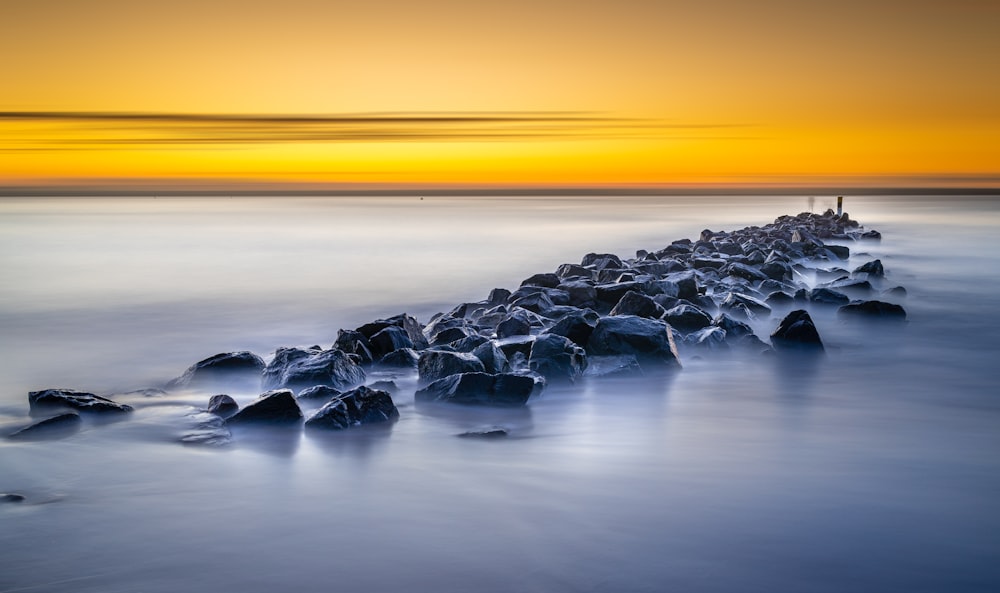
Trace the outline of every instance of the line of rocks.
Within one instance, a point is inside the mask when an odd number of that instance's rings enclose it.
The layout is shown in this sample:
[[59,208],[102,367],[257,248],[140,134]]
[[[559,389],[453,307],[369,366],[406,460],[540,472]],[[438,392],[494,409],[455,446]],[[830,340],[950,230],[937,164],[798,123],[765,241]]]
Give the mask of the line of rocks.
[[[877,259],[849,271],[840,266],[850,257],[850,247],[833,243],[882,239],[877,231],[865,230],[853,219],[830,211],[778,217],[772,224],[729,232],[703,231],[697,240],[682,239],[654,252],[642,250],[628,260],[613,254],[587,254],[579,264],[564,263],[553,272],[536,274],[524,280],[516,290],[495,289],[482,301],[461,304],[423,324],[408,314],[372,321],[352,330],[340,330],[332,347],[279,348],[269,362],[250,352],[221,353],[198,362],[164,387],[169,390],[200,389],[240,385],[266,392],[241,409],[229,395],[213,395],[208,406],[212,430],[258,422],[304,424],[307,428],[338,429],[390,421],[400,416],[388,390],[365,385],[370,373],[394,370],[418,373],[415,401],[520,407],[552,382],[575,383],[583,378],[630,374],[680,367],[678,346],[700,352],[741,351],[755,354],[789,350],[823,351],[822,339],[805,307],[833,305],[842,316],[905,320],[903,307],[874,298],[885,285],[883,264]],[[33,436],[52,424],[71,424],[76,413],[129,413],[131,408],[95,394],[63,389],[32,392],[28,399],[33,411],[43,408],[73,411],[26,427],[11,437]],[[774,310],[790,310],[770,336],[770,346],[756,335],[750,323],[769,318]],[[299,401],[326,402],[305,420]],[[906,293],[900,286],[883,291],[895,297]],[[807,281],[810,273],[823,282],[811,288]]]

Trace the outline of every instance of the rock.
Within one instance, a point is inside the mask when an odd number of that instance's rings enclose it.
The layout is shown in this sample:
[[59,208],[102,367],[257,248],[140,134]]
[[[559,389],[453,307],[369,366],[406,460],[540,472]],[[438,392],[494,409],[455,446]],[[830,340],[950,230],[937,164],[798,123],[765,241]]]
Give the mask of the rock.
[[742,311],[745,315],[748,310],[751,318],[758,316],[765,318],[771,314],[771,308],[764,302],[748,295],[736,292],[730,292],[720,305],[721,308],[732,311]]
[[493,439],[505,438],[509,435],[509,431],[506,428],[494,426],[482,429],[468,431],[455,435],[462,438]]
[[[542,291],[538,291],[518,297],[516,292],[511,298],[514,299],[508,302],[513,307],[519,307],[535,313],[543,315],[556,304],[549,295],[550,293]],[[569,298],[567,294],[563,304],[568,304]]]
[[318,385],[305,389],[304,389],[297,394],[297,399],[302,400],[329,400],[342,395],[343,391],[334,388],[326,385]]
[[771,279],[780,281],[792,275],[792,268],[788,263],[780,261],[770,261],[761,265],[759,269],[761,273],[762,273]]
[[688,304],[680,304],[670,309],[664,314],[663,319],[672,326],[685,333],[694,331],[711,325],[713,319],[707,313],[692,305]]
[[570,280],[560,284],[557,288],[565,292],[569,295],[569,305],[579,308],[583,308],[594,307],[598,301],[597,291],[593,283],[588,280]]
[[411,348],[402,348],[389,353],[377,361],[378,366],[388,368],[414,368],[418,365],[419,353]]
[[33,423],[7,436],[8,438],[25,440],[62,438],[76,432],[79,428],[81,420],[79,414],[72,412],[68,412]]
[[646,318],[657,319],[663,316],[667,311],[659,305],[650,297],[633,291],[632,291],[628,291],[610,311],[610,315],[633,315]]
[[415,318],[405,313],[404,313],[385,319],[380,319],[364,325],[358,328],[357,331],[365,336],[369,339],[377,333],[390,326],[394,326],[402,328],[406,333],[412,343],[412,347],[418,350],[427,348],[429,345],[425,333],[425,329]]
[[562,279],[575,278],[579,278],[592,279],[592,270],[580,265],[567,263],[559,266],[556,271],[556,275]]
[[788,350],[800,349],[805,350],[823,350],[823,345],[818,332],[809,314],[804,310],[796,310],[789,313],[780,323],[770,337],[772,345],[777,349]]
[[856,268],[852,273],[857,274],[864,273],[871,277],[884,277],[885,274],[883,266],[879,259],[875,259]]
[[318,385],[328,385],[341,390],[347,390],[365,382],[365,371],[343,351],[334,349],[327,350],[290,348],[279,348],[270,364],[266,367],[263,377],[263,389],[289,388],[298,390]]
[[317,428],[338,430],[366,424],[372,424],[385,422],[398,418],[399,413],[388,392],[363,386],[342,394],[330,401],[308,418],[305,422],[306,428]]
[[599,319],[588,342],[587,350],[588,354],[603,355],[635,355],[640,362],[653,361],[679,367],[679,357],[668,324],[659,320],[652,320],[635,316],[610,316]]
[[432,347],[442,346],[478,335],[474,328],[463,325],[464,326],[458,326],[446,328],[436,332],[430,343]]
[[15,493],[0,493],[0,502],[5,503],[19,503],[25,501],[26,497],[23,495]]
[[49,408],[71,408],[79,411],[101,413],[125,413],[134,411],[131,406],[117,403],[112,400],[90,393],[69,389],[49,389],[28,393],[29,404],[32,411]]
[[432,350],[428,350],[421,353],[417,365],[420,384],[427,384],[452,375],[466,373],[485,372],[485,367],[482,361],[472,354]]
[[230,425],[248,423],[291,424],[300,422],[303,416],[291,389],[277,389],[263,393],[255,400],[247,405],[227,420]]
[[473,350],[472,354],[482,362],[484,367],[485,372],[492,374],[504,373],[510,371],[510,364],[505,354],[497,346],[494,342],[489,341],[482,344]]
[[586,348],[587,343],[599,318],[597,314],[590,310],[581,310],[569,314],[563,317],[558,321],[549,329],[548,333],[562,336],[567,338],[579,346]]
[[760,271],[745,264],[736,262],[729,265],[726,269],[729,275],[755,282],[762,281],[769,279],[769,276]]
[[186,445],[215,446],[221,446],[229,444],[232,439],[232,435],[223,418],[216,414],[202,411],[197,411],[187,415],[186,420],[190,425],[185,432],[178,437],[178,441]]
[[415,401],[420,402],[447,402],[463,404],[499,406],[523,406],[535,389],[535,381],[531,376],[508,374],[499,374],[495,375],[479,372],[452,375],[436,381],[415,392]]
[[845,260],[849,259],[850,255],[850,250],[848,246],[832,245],[828,244],[824,247],[833,254],[837,258],[841,260]]
[[584,267],[592,266],[595,270],[601,270],[605,268],[612,268],[619,269],[623,267],[623,263],[618,256],[611,254],[603,254],[589,253],[581,260],[581,265]]
[[221,385],[252,385],[255,389],[260,383],[260,378],[265,366],[264,361],[257,355],[247,351],[220,353],[200,361],[190,367],[180,376],[167,383],[166,389],[179,389],[187,387],[207,387]]
[[903,298],[907,296],[907,292],[904,286],[896,286],[886,290],[881,294],[887,296],[899,298]]
[[529,367],[531,371],[541,374],[549,381],[559,381],[563,380],[574,382],[581,377],[587,366],[586,352],[567,338],[559,335],[551,334],[543,334],[536,339],[532,345],[529,360]]
[[840,292],[825,288],[815,288],[808,292],[808,300],[815,303],[831,305],[840,305],[847,304],[850,300],[848,296]]
[[524,310],[515,310],[496,326],[496,335],[498,339],[521,335],[530,335],[531,321]]
[[223,418],[227,418],[238,412],[239,408],[238,404],[231,396],[224,394],[217,394],[210,397],[207,409],[209,413],[215,414]]
[[457,352],[471,352],[481,345],[490,341],[489,338],[477,334],[452,342],[447,345],[450,350]]
[[723,313],[722,313],[713,318],[712,325],[720,328],[726,332],[727,337],[739,337],[747,335],[753,335],[753,329],[747,324]]
[[377,360],[394,351],[403,348],[413,348],[414,344],[405,330],[399,326],[389,326],[373,334],[369,339],[372,359]]
[[680,299],[690,300],[699,297],[699,288],[697,275],[692,271],[669,274],[665,279],[669,281],[677,286],[677,293],[673,295]]
[[366,336],[360,332],[355,330],[343,330],[341,329],[335,342],[332,348],[341,350],[349,354],[355,354],[360,358],[361,364],[367,364],[376,360],[371,351],[371,346]]
[[561,279],[557,274],[551,273],[542,273],[540,274],[536,274],[522,281],[521,286],[536,286],[548,288],[554,288],[560,284]]
[[585,375],[589,377],[600,378],[624,376],[639,376],[643,375],[642,369],[636,356],[632,354],[625,355],[601,356],[592,356],[588,357],[588,365]]
[[713,326],[709,326],[692,333],[685,339],[685,343],[693,347],[714,351],[728,350],[729,346],[727,342],[727,332],[719,327]]
[[855,316],[874,317],[895,320],[906,320],[906,314],[905,310],[901,305],[875,300],[862,301],[855,302],[842,306],[838,309],[838,315],[850,317]]

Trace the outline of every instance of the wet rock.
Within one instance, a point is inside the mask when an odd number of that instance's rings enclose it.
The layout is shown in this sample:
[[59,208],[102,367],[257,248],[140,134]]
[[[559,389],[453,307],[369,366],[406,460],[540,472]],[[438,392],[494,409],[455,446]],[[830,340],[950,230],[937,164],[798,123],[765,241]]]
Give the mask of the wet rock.
[[433,382],[415,393],[415,401],[420,402],[445,402],[474,405],[503,406],[523,406],[535,389],[535,379],[526,375],[503,374],[492,375],[480,372],[475,372],[448,376]]
[[679,357],[668,325],[664,321],[647,319],[635,316],[608,316],[599,320],[588,342],[587,350],[588,354],[603,355],[634,355],[641,362],[652,361],[679,366]]
[[699,284],[695,272],[691,271],[675,273],[669,275],[664,279],[669,281],[677,286],[677,294],[671,295],[681,299],[690,300],[699,296]]
[[789,313],[780,323],[770,337],[772,345],[777,349],[786,350],[823,350],[823,345],[818,332],[809,314],[804,310],[796,310]]
[[207,410],[208,412],[219,416],[223,418],[227,418],[238,412],[239,408],[238,404],[231,396],[224,394],[212,395],[209,400]]
[[855,302],[840,307],[838,310],[838,316],[849,317],[855,316],[862,317],[869,317],[896,320],[906,320],[906,314],[905,310],[901,305],[875,300]]
[[790,278],[792,275],[792,268],[788,263],[780,261],[770,261],[761,265],[759,269],[761,273],[771,279],[780,281],[786,278]]
[[840,292],[825,288],[815,288],[808,292],[808,300],[814,303],[839,306],[848,303],[850,300],[848,296]]
[[305,427],[333,430],[338,430],[368,424],[373,424],[385,422],[398,418],[399,413],[389,393],[384,391],[362,386],[345,393],[341,394],[330,401],[308,418],[305,422]]
[[569,305],[579,308],[586,308],[595,306],[598,300],[597,291],[593,283],[589,281],[579,280],[574,280],[561,283],[557,288],[569,294]]
[[585,373],[586,377],[603,378],[625,376],[641,376],[643,373],[637,357],[631,353],[624,355],[596,356],[588,356],[588,367]]
[[385,319],[380,319],[364,325],[358,328],[357,331],[370,339],[373,336],[387,327],[394,326],[402,328],[406,333],[412,343],[412,347],[417,350],[426,348],[429,346],[427,338],[425,336],[424,327],[413,317],[405,313],[404,313]]
[[730,292],[720,305],[721,308],[730,311],[738,311],[744,316],[752,319],[758,317],[767,318],[771,313],[771,308],[764,302],[758,299],[748,295],[736,292]]
[[667,311],[658,304],[651,297],[632,291],[626,293],[612,309],[609,314],[612,315],[632,315],[654,319],[662,317]]
[[644,292],[646,287],[645,282],[633,281],[617,283],[617,282],[595,285],[598,304],[604,304],[610,307],[618,303],[625,294],[630,291]]
[[91,393],[69,389],[48,389],[39,391],[29,392],[28,396],[30,408],[33,412],[37,410],[57,408],[68,408],[80,411],[99,413],[125,413],[134,411],[132,407]]
[[166,389],[179,389],[187,387],[205,387],[228,384],[249,385],[255,387],[259,385],[261,374],[265,368],[265,363],[259,356],[247,351],[220,353],[200,361],[190,367],[180,376],[167,383]]
[[416,368],[419,358],[419,353],[411,348],[403,348],[394,351],[386,355],[377,361],[378,366],[386,368]]
[[565,337],[553,334],[543,334],[536,339],[532,345],[528,362],[530,370],[540,374],[550,381],[564,381],[574,382],[581,377],[587,366],[586,353],[583,349]]
[[304,389],[297,394],[297,399],[302,400],[329,400],[335,397],[338,397],[344,393],[342,391],[326,385],[317,385],[309,388]]
[[467,431],[456,435],[461,438],[490,439],[500,439],[508,437],[509,432],[506,428],[495,426],[476,430]]
[[190,425],[184,433],[179,436],[178,441],[186,445],[213,446],[223,446],[229,444],[232,439],[232,435],[224,419],[215,413],[198,411],[187,415],[186,420]]
[[343,351],[334,349],[328,350],[292,348],[278,348],[274,358],[264,371],[263,389],[277,389],[286,388],[298,390],[316,385],[328,385],[341,390],[350,389],[365,382],[365,371]]
[[701,329],[688,335],[685,340],[685,344],[696,348],[713,351],[721,351],[728,350],[729,346],[727,342],[727,332],[719,327],[713,326],[709,326]]
[[449,349],[456,352],[471,352],[481,345],[489,341],[489,338],[477,334],[452,342],[448,344]]
[[662,319],[679,330],[686,333],[698,330],[712,324],[712,318],[708,314],[697,307],[689,304],[680,304],[666,311]]
[[739,337],[747,335],[753,335],[753,330],[749,325],[723,313],[716,316],[712,321],[712,325],[720,328],[725,331],[728,337]]
[[79,428],[81,420],[79,414],[72,412],[68,412],[33,423],[7,436],[11,439],[28,440],[39,440],[63,438],[76,432]]
[[25,501],[26,497],[23,495],[15,493],[0,493],[0,503],[20,503]]
[[403,348],[414,348],[414,345],[407,332],[401,326],[388,326],[374,334],[369,339],[371,353],[373,360],[377,360],[394,351]]
[[592,266],[595,270],[601,270],[605,268],[612,268],[619,269],[625,266],[619,257],[613,254],[605,254],[589,253],[582,258],[581,265],[584,267]]
[[375,361],[376,359],[371,351],[371,346],[366,336],[360,332],[355,330],[338,330],[338,336],[333,346],[334,349],[338,349],[350,354],[358,356],[361,364],[367,364]]
[[492,374],[504,373],[510,371],[510,364],[505,354],[497,346],[494,342],[489,341],[482,344],[472,351],[472,354],[482,362],[484,367],[485,372]]
[[464,373],[485,372],[485,367],[482,361],[472,354],[432,350],[421,352],[417,365],[420,384],[427,384],[449,376]]
[[881,294],[887,296],[899,298],[907,297],[907,290],[902,286],[896,286],[886,290]]
[[560,284],[561,279],[557,274],[551,273],[542,273],[540,274],[536,274],[522,281],[521,286],[536,286],[548,288],[554,288]]
[[549,329],[548,333],[562,336],[567,338],[579,346],[586,348],[587,343],[599,318],[595,312],[588,310],[583,311],[577,311],[564,316]]
[[879,259],[874,260],[866,263],[856,268],[853,272],[855,274],[866,274],[871,277],[884,277],[885,273],[883,265]]
[[274,424],[292,424],[300,422],[303,416],[291,389],[277,389],[263,393],[256,399],[227,420],[230,425],[251,423]]
[[845,260],[849,259],[850,255],[850,250],[848,246],[832,245],[828,244],[824,247],[833,254],[837,258],[841,260]]
[[762,281],[769,279],[769,276],[758,270],[745,264],[739,263],[732,263],[725,270],[729,275],[755,282]]
[[524,310],[515,310],[496,326],[496,336],[501,339],[513,336],[525,335],[529,335],[531,328],[531,321]]
[[526,360],[530,353],[531,346],[535,338],[532,336],[514,336],[514,337],[498,340],[496,345],[513,365],[513,361],[516,355],[520,355]]

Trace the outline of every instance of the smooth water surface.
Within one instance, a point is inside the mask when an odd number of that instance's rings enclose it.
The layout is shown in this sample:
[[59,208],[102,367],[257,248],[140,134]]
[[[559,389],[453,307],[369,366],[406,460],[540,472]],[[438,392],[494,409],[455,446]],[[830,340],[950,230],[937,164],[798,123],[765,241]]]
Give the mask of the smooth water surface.
[[[413,377],[398,375],[400,418],[394,425],[325,435],[295,431],[237,432],[228,447],[191,447],[176,442],[210,393],[186,392],[159,397],[121,396],[138,409],[128,420],[100,424],[88,419],[77,433],[58,441],[0,441],[0,492],[21,492],[24,503],[0,503],[0,591],[400,591],[993,591],[1000,590],[1000,403],[995,369],[1000,317],[1000,200],[942,196],[915,198],[847,197],[846,210],[885,240],[852,245],[851,267],[881,257],[891,284],[907,287],[905,326],[843,323],[830,311],[813,311],[828,354],[812,364],[682,352],[683,371],[551,388],[522,410],[499,410],[413,405]],[[111,393],[159,385],[202,357],[245,348],[266,356],[280,345],[331,345],[338,330],[406,311],[425,322],[432,315],[597,251],[629,256],[709,229],[732,230],[809,209],[806,198],[748,197],[416,198],[229,198],[3,199],[0,211],[0,432],[28,424],[27,391],[56,386]],[[496,425],[510,429],[506,440],[457,439],[459,432]],[[755,324],[765,340],[777,317]],[[244,403],[256,393],[232,393]]]

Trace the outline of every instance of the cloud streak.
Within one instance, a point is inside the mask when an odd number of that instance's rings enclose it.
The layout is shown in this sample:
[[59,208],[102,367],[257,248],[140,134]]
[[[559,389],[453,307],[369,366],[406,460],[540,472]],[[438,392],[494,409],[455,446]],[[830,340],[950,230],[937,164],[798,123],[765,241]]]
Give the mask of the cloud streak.
[[592,112],[464,112],[373,113],[322,115],[280,114],[234,114],[138,112],[26,111],[0,111],[0,125],[11,130],[2,148],[7,151],[109,149],[136,147],[227,147],[244,145],[279,144],[469,142],[522,142],[526,141],[691,138],[722,138],[717,133],[726,132],[725,139],[736,139],[731,130],[747,125],[720,123],[672,123],[658,120],[616,117]]

